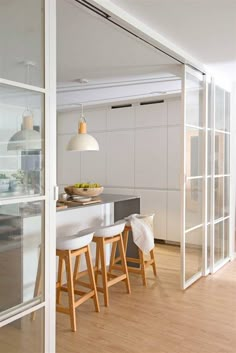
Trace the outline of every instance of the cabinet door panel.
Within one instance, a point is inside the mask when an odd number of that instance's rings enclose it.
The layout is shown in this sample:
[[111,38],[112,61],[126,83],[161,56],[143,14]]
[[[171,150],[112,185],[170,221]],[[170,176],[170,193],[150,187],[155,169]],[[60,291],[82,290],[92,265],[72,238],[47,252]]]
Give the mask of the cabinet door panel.
[[168,189],[179,189],[180,187],[180,181],[181,159],[181,128],[179,127],[169,127],[168,130]]
[[106,156],[107,146],[106,137],[106,133],[93,133],[93,135],[97,140],[99,144],[99,151],[91,151],[88,153],[81,154],[81,181],[87,182],[87,181],[99,183],[102,185],[106,185]]
[[133,107],[129,107],[125,108],[108,109],[107,126],[108,130],[130,128],[134,128],[135,116]]
[[181,225],[180,220],[181,222],[180,213],[180,201],[181,203],[180,196],[180,192],[178,191],[168,191],[167,212],[167,240],[169,241],[180,242],[181,231],[180,227]]
[[167,191],[146,190],[142,189],[140,190],[136,190],[135,193],[138,196],[140,196],[141,208],[141,214],[148,214],[153,213],[155,214],[154,221],[154,237],[157,239],[161,239],[166,240],[167,220],[167,213],[166,215],[167,207]]
[[69,151],[66,150],[67,145],[72,135],[58,135],[57,146],[58,155],[57,156],[57,164],[58,166],[57,173],[58,184],[69,185],[73,184],[79,181],[80,179],[80,154],[78,153],[73,153]]
[[163,188],[161,189],[167,188],[167,128],[161,127],[163,128],[159,128],[140,130],[136,132],[135,151],[135,187],[144,187]]
[[167,105],[164,101],[163,103],[158,103],[154,104],[142,105],[136,107],[136,127],[160,126],[167,125]]
[[108,133],[108,137],[107,162],[107,183],[109,186],[132,187],[134,186],[134,131],[123,131],[121,132],[112,132]]

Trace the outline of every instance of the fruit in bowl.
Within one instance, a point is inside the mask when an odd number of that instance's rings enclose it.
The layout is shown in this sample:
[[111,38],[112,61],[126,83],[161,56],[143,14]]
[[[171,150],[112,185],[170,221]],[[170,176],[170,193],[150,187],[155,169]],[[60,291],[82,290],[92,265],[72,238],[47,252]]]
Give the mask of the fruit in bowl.
[[104,189],[100,184],[96,183],[77,183],[73,185],[72,191],[73,195],[86,196],[90,197],[94,197],[100,195],[103,191]]

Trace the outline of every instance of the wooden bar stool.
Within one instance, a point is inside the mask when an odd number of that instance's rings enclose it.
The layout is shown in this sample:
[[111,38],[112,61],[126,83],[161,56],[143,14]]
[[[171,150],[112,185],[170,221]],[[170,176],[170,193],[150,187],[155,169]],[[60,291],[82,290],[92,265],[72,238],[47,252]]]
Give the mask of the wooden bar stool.
[[[89,244],[92,240],[94,232],[84,230],[76,235],[57,238],[57,247],[56,254],[59,258],[58,275],[58,280],[56,286],[57,290],[56,299],[56,311],[67,314],[70,316],[71,327],[72,331],[76,332],[76,316],[75,309],[87,300],[93,297],[95,309],[98,313],[100,311],[93,267],[91,259]],[[88,274],[90,282],[85,286],[89,288],[89,291],[82,291],[74,288],[76,275],[77,275],[79,261],[82,254],[85,254]],[[68,307],[60,305],[60,296],[62,291],[68,293],[69,305]],[[67,282],[64,286],[62,283],[63,263],[65,263]],[[74,256],[76,260],[76,264],[74,274],[72,268],[72,259]],[[81,297],[78,299],[75,298],[76,295]]]
[[[127,293],[131,294],[130,284],[125,254],[122,235],[125,225],[125,221],[121,221],[116,223],[113,225],[100,228],[96,230],[93,239],[94,242],[96,242],[96,255],[95,274],[96,284],[98,279],[98,274],[102,274],[102,287],[97,287],[97,291],[104,293],[104,302],[105,306],[109,306],[109,297],[108,288],[117,283],[121,281],[125,282]],[[119,246],[121,265],[119,269],[123,273],[120,275],[115,274],[110,271],[107,271],[106,262],[106,244],[115,244]],[[99,267],[101,262],[101,268]]]
[[[128,271],[134,273],[142,275],[143,285],[147,287],[147,282],[145,269],[149,266],[152,266],[154,275],[156,278],[157,274],[156,263],[154,253],[154,248],[149,252],[150,259],[146,260],[143,252],[140,248],[139,251],[139,258],[126,257],[127,264],[130,263],[137,264],[140,266],[137,268],[130,266],[128,266]],[[119,263],[121,259],[120,256],[116,256],[117,254],[117,248],[115,244],[112,250],[110,269],[110,270],[114,269],[118,270],[121,266]],[[123,238],[125,253],[127,252],[127,248],[128,240],[129,235],[132,230],[130,223],[126,219],[126,224],[123,233]],[[153,228],[153,219],[154,215],[137,215],[138,218],[142,219],[149,224],[152,230]]]

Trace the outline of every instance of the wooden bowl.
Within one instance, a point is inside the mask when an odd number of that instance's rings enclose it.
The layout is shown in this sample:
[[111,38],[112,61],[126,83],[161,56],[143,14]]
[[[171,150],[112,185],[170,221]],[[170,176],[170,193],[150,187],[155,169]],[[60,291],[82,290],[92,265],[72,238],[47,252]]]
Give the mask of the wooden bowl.
[[94,197],[99,195],[103,192],[104,188],[105,187],[91,188],[79,188],[73,187],[73,195],[85,196],[90,197]]
[[65,187],[64,188],[65,192],[69,195],[71,195],[69,196],[73,195],[73,185]]

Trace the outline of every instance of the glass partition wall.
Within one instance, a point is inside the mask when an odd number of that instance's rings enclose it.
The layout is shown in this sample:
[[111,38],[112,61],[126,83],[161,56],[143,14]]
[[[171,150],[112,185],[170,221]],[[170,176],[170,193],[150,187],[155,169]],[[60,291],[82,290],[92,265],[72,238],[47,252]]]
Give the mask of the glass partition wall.
[[217,86],[212,82],[208,83],[205,75],[191,68],[186,65],[184,69],[182,92],[183,112],[183,150],[182,227],[181,254],[182,267],[181,274],[181,285],[184,290],[202,276],[216,271],[230,260],[230,235],[229,231],[230,215],[229,201],[230,189],[230,167],[229,163],[230,143],[230,93]]
[[[49,8],[53,9],[54,1],[42,0],[14,0],[9,2],[1,2],[0,7],[0,42],[1,48],[0,73],[0,227],[0,279],[1,283],[0,294],[0,351],[9,353],[24,352],[42,353],[46,351],[53,351],[53,343],[54,337],[49,337],[51,328],[53,329],[53,314],[49,320],[50,278],[50,266],[45,277],[46,264],[49,265],[49,247],[53,240],[53,231],[49,235],[49,229],[53,224],[53,212],[55,213],[55,203],[51,196],[52,185],[53,163],[50,163],[50,174],[48,168],[50,155],[48,145],[51,138],[50,133],[54,118],[53,107],[49,105],[49,101],[53,101],[55,86],[55,82],[49,75],[49,58],[53,64],[52,54],[48,50],[52,28],[49,32]],[[52,216],[49,223],[49,212]],[[52,257],[52,270],[54,270]]]

